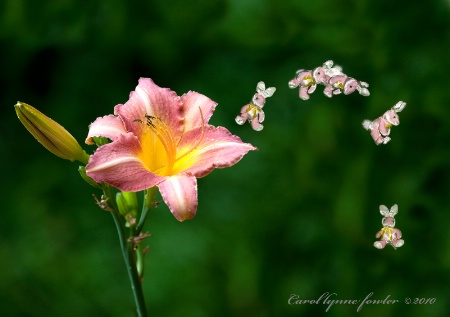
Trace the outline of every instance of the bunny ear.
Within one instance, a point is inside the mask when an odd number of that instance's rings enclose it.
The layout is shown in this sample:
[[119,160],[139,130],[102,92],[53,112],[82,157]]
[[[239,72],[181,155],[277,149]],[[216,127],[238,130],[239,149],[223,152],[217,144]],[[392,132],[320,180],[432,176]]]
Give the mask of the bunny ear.
[[296,74],[298,74],[305,71],[305,69],[300,69],[296,71]]
[[263,92],[263,96],[266,97],[271,97],[274,93],[276,90],[276,88],[274,87],[270,87],[268,88]]
[[258,82],[256,90],[257,90],[257,92],[261,93],[265,91],[265,83],[263,81],[259,81],[261,82]]
[[380,212],[383,216],[387,216],[389,213],[389,209],[384,205],[380,205]]
[[406,103],[402,101],[399,101],[397,104],[392,107],[393,110],[398,113],[399,112],[400,112],[406,107]]
[[333,66],[334,62],[331,60],[329,60],[327,61],[323,64],[324,69],[325,68],[331,68]]
[[365,82],[361,81],[359,82],[361,87],[365,88],[369,87],[369,84]]
[[399,205],[395,204],[391,207],[390,212],[390,214],[393,218],[398,212],[398,206]]
[[367,88],[363,87],[357,87],[357,89],[362,96],[369,96],[370,94],[369,90]]

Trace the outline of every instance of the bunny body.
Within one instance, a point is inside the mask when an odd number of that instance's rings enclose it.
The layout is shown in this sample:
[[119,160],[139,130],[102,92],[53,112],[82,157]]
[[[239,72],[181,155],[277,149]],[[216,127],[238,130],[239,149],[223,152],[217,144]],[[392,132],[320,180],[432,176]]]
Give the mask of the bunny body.
[[324,93],[326,96],[331,98],[333,95],[337,95],[343,93],[347,96],[357,90],[361,95],[366,96],[370,95],[368,88],[368,84],[364,82],[360,82],[355,79],[344,74],[340,75],[337,75],[329,78],[329,79],[324,90]]
[[382,222],[383,228],[376,233],[376,238],[382,238],[378,241],[374,242],[374,247],[379,249],[383,249],[387,244],[391,244],[395,249],[404,245],[404,240],[400,238],[402,238],[402,234],[400,230],[395,228],[395,220],[394,216],[398,213],[398,207],[396,204],[391,207],[391,211],[385,205],[380,205],[380,212],[383,216]]
[[236,124],[242,125],[248,120],[252,128],[256,131],[261,131],[263,128],[262,122],[264,121],[265,117],[264,111],[262,109],[266,102],[266,98],[271,97],[274,93],[276,89],[275,87],[270,87],[266,89],[264,82],[260,81],[257,85],[256,92],[253,97],[251,102],[242,107],[239,115],[235,118]]
[[373,139],[377,145],[382,144],[388,143],[391,139],[389,136],[391,126],[398,126],[400,122],[397,113],[403,110],[406,105],[403,101],[399,101],[396,105],[389,110],[385,112],[382,116],[372,121],[368,120],[363,120],[363,127],[367,130],[369,130],[371,135]]
[[325,83],[326,78],[325,69],[322,67],[318,67],[312,70],[305,70],[301,69],[296,72],[296,76],[288,83],[289,87],[292,89],[299,87],[299,97],[303,100],[307,100],[310,98],[309,94],[313,93],[316,89],[318,84]]

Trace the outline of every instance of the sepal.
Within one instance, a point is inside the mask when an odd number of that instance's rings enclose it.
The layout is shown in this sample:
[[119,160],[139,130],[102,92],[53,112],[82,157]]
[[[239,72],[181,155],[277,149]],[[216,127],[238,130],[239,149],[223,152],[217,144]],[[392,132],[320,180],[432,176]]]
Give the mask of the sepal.
[[87,183],[96,188],[102,189],[101,184],[98,183],[93,180],[93,179],[86,175],[86,170],[85,166],[79,166],[78,170],[80,174],[80,175]]

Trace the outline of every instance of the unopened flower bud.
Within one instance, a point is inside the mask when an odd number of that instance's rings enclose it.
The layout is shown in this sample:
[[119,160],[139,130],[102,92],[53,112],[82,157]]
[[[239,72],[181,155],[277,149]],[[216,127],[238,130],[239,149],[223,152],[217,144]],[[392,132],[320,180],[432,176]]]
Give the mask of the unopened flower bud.
[[137,216],[138,203],[137,199],[136,194],[135,192],[127,192],[121,191],[123,192],[118,192],[116,195],[116,200],[119,210],[119,211],[124,217],[126,214],[130,214],[133,218]]
[[72,135],[62,126],[33,107],[25,103],[19,102],[14,106],[19,119],[25,127],[45,148],[58,157],[72,161],[77,160],[85,164],[87,164],[89,156],[81,147]]
[[120,213],[126,220],[125,227],[132,227],[136,225],[137,207],[137,202],[136,193],[132,192],[118,192],[116,195],[116,202]]

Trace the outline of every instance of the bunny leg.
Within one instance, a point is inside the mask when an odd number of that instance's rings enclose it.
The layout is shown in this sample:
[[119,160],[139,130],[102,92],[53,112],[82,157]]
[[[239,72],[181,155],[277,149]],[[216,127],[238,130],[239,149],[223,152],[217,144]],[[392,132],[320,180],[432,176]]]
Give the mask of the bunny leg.
[[376,128],[374,126],[374,128],[370,133],[373,139],[377,145],[384,143],[384,138]]
[[256,131],[261,131],[263,129],[263,125],[259,123],[258,118],[255,118],[250,121],[252,128]]
[[313,85],[312,84],[308,90],[309,95],[310,94],[314,92],[316,90],[317,86],[318,85],[314,84]]
[[307,87],[305,86],[301,86],[301,88],[299,90],[299,95],[300,99],[304,100],[308,100],[310,97],[307,91]]
[[382,240],[374,242],[374,247],[378,249],[383,249],[385,246],[387,241],[385,240]]
[[327,85],[324,90],[323,92],[327,97],[331,98],[332,96],[332,91],[333,89],[331,85]]
[[393,238],[392,243],[395,247],[400,247],[404,245],[404,240],[402,239],[394,239]]
[[243,113],[240,115],[236,116],[235,120],[237,124],[242,125],[244,124],[248,117],[248,114],[247,113]]

